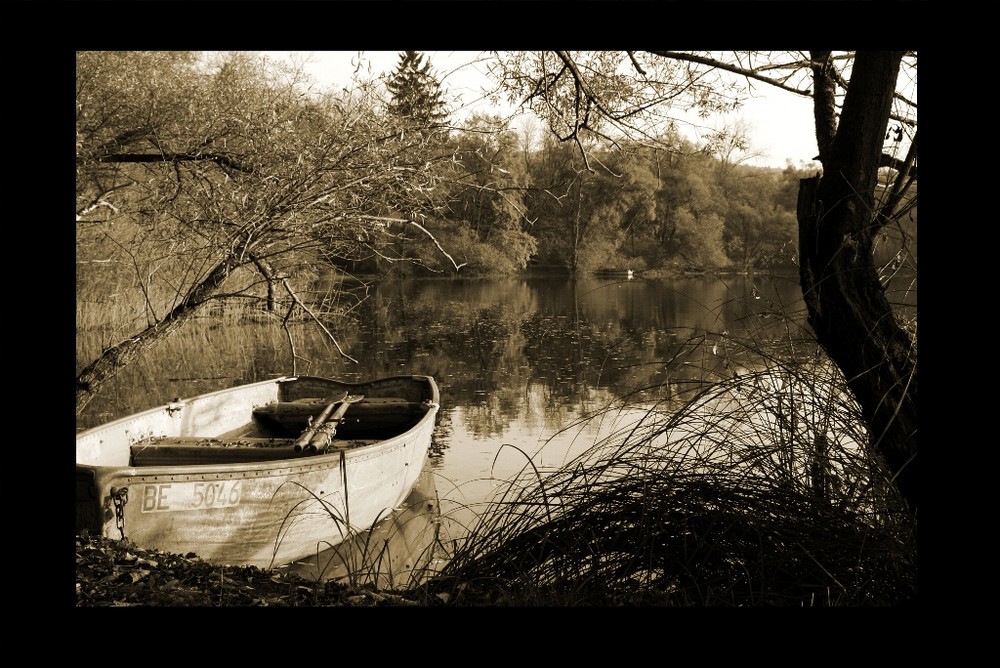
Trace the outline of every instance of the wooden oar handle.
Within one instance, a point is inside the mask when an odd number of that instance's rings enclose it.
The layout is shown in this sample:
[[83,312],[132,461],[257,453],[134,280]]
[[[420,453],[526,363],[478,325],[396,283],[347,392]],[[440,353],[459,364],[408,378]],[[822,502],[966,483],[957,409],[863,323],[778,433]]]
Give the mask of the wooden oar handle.
[[321,426],[314,430],[309,443],[303,447],[307,454],[325,451],[329,446],[335,436],[337,423],[342,419],[350,404],[355,403],[364,399],[364,395],[355,395],[345,399],[332,415]]
[[326,421],[337,405],[348,400],[349,396],[346,391],[343,396],[332,401],[327,405],[316,419],[312,421],[309,425],[296,440],[293,447],[294,452],[298,452],[307,446],[315,434],[318,428]]

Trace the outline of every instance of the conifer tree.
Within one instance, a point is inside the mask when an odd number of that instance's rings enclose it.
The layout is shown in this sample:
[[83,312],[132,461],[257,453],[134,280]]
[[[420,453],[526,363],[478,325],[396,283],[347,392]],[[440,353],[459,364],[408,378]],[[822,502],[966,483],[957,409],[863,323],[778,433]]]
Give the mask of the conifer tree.
[[440,84],[435,75],[431,72],[429,59],[425,62],[424,55],[416,51],[405,51],[400,54],[400,59],[396,69],[385,86],[393,96],[388,108],[391,114],[415,124],[430,126],[441,122],[448,117]]

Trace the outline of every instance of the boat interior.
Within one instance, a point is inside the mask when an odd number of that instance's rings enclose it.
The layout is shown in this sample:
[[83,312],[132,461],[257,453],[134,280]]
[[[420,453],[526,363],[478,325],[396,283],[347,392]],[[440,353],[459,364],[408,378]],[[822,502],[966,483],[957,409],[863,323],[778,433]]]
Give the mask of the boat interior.
[[345,394],[332,402],[329,398],[303,398],[292,401],[278,401],[254,408],[247,424],[226,434],[210,438],[188,437],[152,437],[131,445],[130,466],[170,466],[254,462],[306,457],[370,445],[405,432],[418,424],[429,408],[427,404],[402,398],[353,396]]

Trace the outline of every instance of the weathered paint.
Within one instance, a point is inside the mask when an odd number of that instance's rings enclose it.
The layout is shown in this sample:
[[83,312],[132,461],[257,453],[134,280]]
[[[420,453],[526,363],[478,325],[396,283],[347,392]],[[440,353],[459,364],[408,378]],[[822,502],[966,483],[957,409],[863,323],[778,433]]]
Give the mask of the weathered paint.
[[[148,411],[81,433],[78,437],[77,490],[77,526],[114,538],[126,537],[138,545],[181,554],[192,552],[212,563],[253,565],[266,568],[285,564],[338,544],[348,535],[368,529],[402,503],[420,474],[431,440],[440,400],[435,382],[427,377],[405,377],[382,383],[378,390],[373,384],[348,385],[309,377],[298,389],[296,379],[279,379],[218,392]],[[180,437],[216,437],[250,422],[252,408],[275,400],[293,398],[297,392],[332,392],[339,387],[350,387],[354,393],[402,392],[425,403],[426,415],[416,426],[394,437],[361,448],[332,450],[329,454],[265,462],[182,466],[129,467],[127,463],[130,444],[151,436]],[[116,506],[113,495],[127,489],[127,501]]]

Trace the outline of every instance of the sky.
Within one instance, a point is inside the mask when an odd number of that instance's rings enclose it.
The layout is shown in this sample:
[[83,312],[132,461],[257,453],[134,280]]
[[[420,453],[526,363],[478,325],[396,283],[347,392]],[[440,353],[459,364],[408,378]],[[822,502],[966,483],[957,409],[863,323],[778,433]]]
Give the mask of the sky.
[[[754,152],[762,155],[749,158],[747,164],[784,168],[789,160],[797,167],[812,164],[817,152],[813,122],[811,100],[778,90],[767,90],[767,86],[756,86],[755,97],[747,101],[739,111],[727,118],[717,117],[701,122],[713,126],[741,119],[749,126]],[[451,96],[459,95],[468,110],[482,109],[502,113],[514,110],[492,108],[482,100],[481,89],[490,87],[484,64],[474,62],[480,52],[468,51],[425,51],[433,72],[438,76],[444,90]],[[305,60],[305,69],[321,87],[343,86],[349,82],[359,59],[359,51],[313,51],[287,52],[262,52],[273,58]],[[399,59],[399,51],[366,51],[360,53],[360,65],[373,76],[394,71]]]

